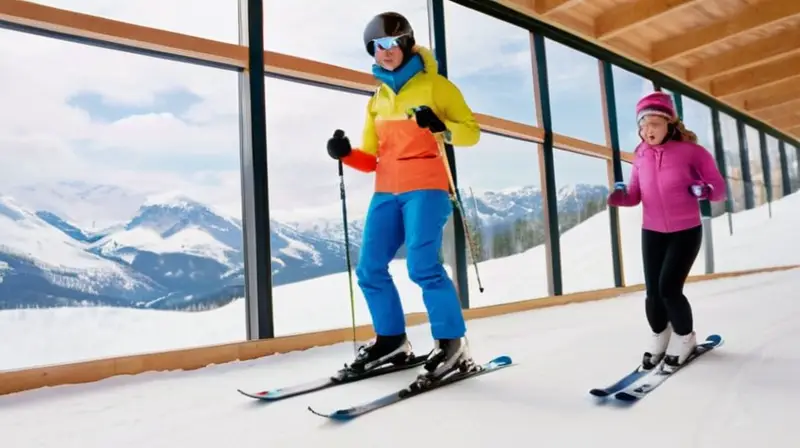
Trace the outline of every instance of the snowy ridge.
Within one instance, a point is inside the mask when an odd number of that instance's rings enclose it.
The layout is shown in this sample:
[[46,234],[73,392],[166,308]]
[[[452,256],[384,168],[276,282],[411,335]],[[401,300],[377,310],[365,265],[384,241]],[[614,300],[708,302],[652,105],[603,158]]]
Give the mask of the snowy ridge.
[[[84,246],[68,237],[43,221],[37,216],[21,207],[12,198],[0,196],[0,233],[3,237],[0,247],[0,252],[16,255],[41,269],[50,270],[47,274],[49,280],[56,285],[73,287],[77,286],[80,291],[101,294],[105,287],[113,285],[129,291],[139,288],[150,289],[143,279],[139,278],[121,266],[86,251]],[[8,262],[4,262],[7,271],[9,266]]]
[[[95,246],[105,255],[114,255],[122,248],[136,248],[140,250],[159,254],[174,253],[184,253],[212,259],[222,264],[229,263],[230,254],[234,249],[220,242],[201,229],[195,226],[183,228],[183,229],[165,238],[153,229],[139,227],[128,230],[123,230],[111,234],[100,240]],[[122,253],[121,257],[132,264],[133,258]]]

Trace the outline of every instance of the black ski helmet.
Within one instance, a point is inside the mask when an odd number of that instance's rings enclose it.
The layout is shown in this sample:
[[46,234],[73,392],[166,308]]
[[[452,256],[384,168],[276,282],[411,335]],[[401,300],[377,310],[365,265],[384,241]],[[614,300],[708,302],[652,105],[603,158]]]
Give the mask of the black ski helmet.
[[415,45],[414,33],[410,23],[405,17],[398,13],[394,12],[387,12],[376,15],[368,22],[364,30],[363,37],[365,47],[367,52],[374,57],[375,52],[373,40],[379,38],[384,37],[408,35],[401,40],[401,48],[405,54]]

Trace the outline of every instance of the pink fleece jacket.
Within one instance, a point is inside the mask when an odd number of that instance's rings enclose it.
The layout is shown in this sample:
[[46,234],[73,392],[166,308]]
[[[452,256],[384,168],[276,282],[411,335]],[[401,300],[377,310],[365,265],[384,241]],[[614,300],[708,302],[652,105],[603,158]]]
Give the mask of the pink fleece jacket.
[[630,207],[642,203],[643,211],[643,228],[664,233],[670,233],[698,226],[701,222],[698,199],[689,192],[691,185],[701,183],[712,187],[708,199],[714,202],[726,199],[726,185],[711,154],[701,146],[690,142],[669,141],[662,145],[652,146],[642,141],[635,151],[636,157],[633,163],[631,178],[625,194],[613,194],[609,196],[609,205]]

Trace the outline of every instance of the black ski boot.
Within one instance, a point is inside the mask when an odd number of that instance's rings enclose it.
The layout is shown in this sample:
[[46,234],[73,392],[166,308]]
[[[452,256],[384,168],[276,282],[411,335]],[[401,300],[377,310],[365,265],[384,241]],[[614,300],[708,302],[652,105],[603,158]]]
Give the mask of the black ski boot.
[[395,365],[401,365],[409,361],[414,357],[411,345],[405,333],[404,334],[393,336],[377,336],[375,340],[359,348],[358,353],[354,361],[346,369],[356,374],[363,373],[386,364],[391,363]]
[[465,337],[457,339],[444,339],[436,340],[433,349],[424,365],[425,372],[422,376],[427,380],[432,381],[440,380],[456,371],[464,373],[474,370],[477,366],[471,356],[467,339]]

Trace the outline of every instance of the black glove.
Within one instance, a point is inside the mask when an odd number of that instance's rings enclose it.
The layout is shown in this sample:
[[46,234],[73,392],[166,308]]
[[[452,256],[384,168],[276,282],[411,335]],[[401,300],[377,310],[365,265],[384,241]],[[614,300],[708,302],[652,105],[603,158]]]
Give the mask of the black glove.
[[337,129],[334,133],[333,137],[328,140],[327,145],[327,151],[330,157],[336,160],[338,160],[350,154],[352,150],[349,140],[345,135],[344,131]]
[[427,128],[433,133],[438,133],[446,131],[446,126],[432,110],[427,106],[421,106],[414,109],[415,117],[418,126],[422,128]]

